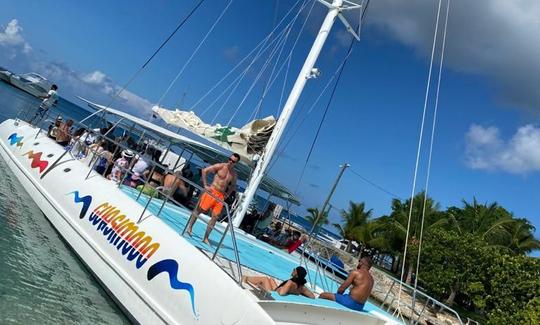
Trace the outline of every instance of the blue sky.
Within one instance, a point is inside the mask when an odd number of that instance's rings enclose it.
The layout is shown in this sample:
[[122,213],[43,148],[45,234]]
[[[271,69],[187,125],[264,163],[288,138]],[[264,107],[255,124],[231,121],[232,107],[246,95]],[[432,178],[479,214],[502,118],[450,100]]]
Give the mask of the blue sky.
[[[540,16],[540,7],[533,0],[510,4],[503,0],[470,2],[457,0],[452,2],[447,43],[447,61],[443,73],[429,192],[444,207],[461,204],[461,199],[472,200],[473,196],[482,202],[497,202],[519,216],[527,218],[540,228],[540,209],[536,203],[540,181],[540,131],[538,127],[540,99],[533,86],[539,84],[540,64],[534,59],[540,52],[537,42],[540,24],[534,17]],[[402,198],[410,197],[434,22],[438,2],[410,1],[406,5],[390,0],[372,2],[362,34],[362,41],[357,43],[344,72],[298,193],[305,206],[320,206],[342,163],[349,162],[353,170]],[[59,84],[61,94],[69,100],[80,94],[99,101],[106,100],[108,91],[125,83],[170,32],[196,1],[105,1],[77,2],[11,1],[0,10],[0,64],[19,72],[37,70]],[[180,102],[189,108],[264,37],[295,1],[257,1],[235,0],[223,18],[162,104],[168,107]],[[158,100],[227,3],[220,0],[206,3],[128,89],[130,94],[119,105],[137,114],[149,111],[144,108]],[[291,188],[295,187],[328,97],[327,93],[314,109],[271,171],[272,175]],[[342,25],[337,22],[316,66],[323,71],[321,78],[309,82],[299,106],[306,105],[292,119],[292,130],[337,68],[345,54],[349,39]],[[376,216],[388,213],[391,197],[347,171],[331,203],[338,208],[346,208],[349,200],[366,202]],[[290,77],[296,75],[324,14],[322,7],[317,3],[292,59]],[[261,92],[260,86],[240,109],[233,123],[239,125],[247,121]],[[277,114],[279,91],[273,91],[264,102],[261,115]],[[240,90],[216,120],[226,124],[242,97]],[[418,191],[424,187],[428,151],[424,150],[419,172]],[[240,88],[246,89],[258,71],[249,71],[246,82]],[[332,222],[339,219],[335,210],[331,216]],[[306,10],[300,15],[299,22],[306,17]],[[212,118],[216,115],[211,111],[206,118]],[[199,114],[205,107],[196,107]]]

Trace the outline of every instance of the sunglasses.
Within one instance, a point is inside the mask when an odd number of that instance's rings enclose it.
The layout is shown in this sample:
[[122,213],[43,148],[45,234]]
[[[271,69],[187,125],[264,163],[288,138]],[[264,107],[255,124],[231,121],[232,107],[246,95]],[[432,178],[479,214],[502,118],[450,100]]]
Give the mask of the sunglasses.
[[238,161],[231,158],[228,158],[228,161],[236,164]]

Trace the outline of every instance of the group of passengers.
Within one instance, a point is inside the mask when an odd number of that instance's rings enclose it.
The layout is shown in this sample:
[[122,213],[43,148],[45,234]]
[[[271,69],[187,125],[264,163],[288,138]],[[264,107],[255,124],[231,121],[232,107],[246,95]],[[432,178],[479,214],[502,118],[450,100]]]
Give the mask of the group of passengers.
[[[193,173],[189,164],[183,167],[181,171],[170,171],[167,165],[161,165],[162,151],[147,143],[139,144],[128,137],[117,137],[114,142],[107,139],[104,135],[108,134],[112,127],[111,123],[105,128],[91,130],[82,128],[73,131],[73,120],[68,119],[65,123],[60,115],[49,127],[48,136],[71,152],[72,156],[78,159],[83,160],[92,165],[95,171],[110,180],[119,183],[135,188],[150,196],[158,196],[160,192],[171,197],[176,201],[186,205],[190,202],[193,195],[193,187],[185,183],[182,178],[193,178]],[[116,143],[125,142],[130,149],[122,150]]]
[[273,228],[266,227],[262,233],[258,234],[257,238],[281,249],[287,250],[289,254],[293,252],[301,246],[307,240],[307,236],[299,231],[290,228],[286,229],[283,229],[283,225],[280,221],[273,224]]
[[[318,299],[323,299],[335,301],[339,304],[356,311],[362,311],[366,302],[370,295],[375,281],[369,271],[372,265],[372,260],[368,257],[364,257],[359,262],[355,270],[351,272],[346,280],[341,284],[336,293],[323,292],[318,295]],[[283,296],[291,294],[296,295],[301,295],[313,299],[317,298],[311,290],[306,287],[307,282],[306,278],[307,272],[305,268],[300,266],[292,270],[291,278],[278,285],[274,278],[263,276],[244,276],[243,281],[268,292],[275,291],[278,295]],[[345,292],[349,289],[348,293]]]

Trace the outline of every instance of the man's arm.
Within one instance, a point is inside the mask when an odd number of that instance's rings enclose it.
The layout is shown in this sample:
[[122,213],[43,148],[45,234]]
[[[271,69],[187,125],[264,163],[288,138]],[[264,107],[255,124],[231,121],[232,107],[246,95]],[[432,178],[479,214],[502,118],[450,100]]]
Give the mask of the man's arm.
[[226,197],[229,197],[231,193],[232,193],[237,190],[236,189],[237,187],[236,188],[237,177],[236,172],[233,176],[232,180],[231,180],[230,184],[227,189]]
[[337,291],[337,293],[342,294],[352,283],[356,275],[356,272],[354,271],[350,273],[350,274],[346,280],[346,281],[341,284]]

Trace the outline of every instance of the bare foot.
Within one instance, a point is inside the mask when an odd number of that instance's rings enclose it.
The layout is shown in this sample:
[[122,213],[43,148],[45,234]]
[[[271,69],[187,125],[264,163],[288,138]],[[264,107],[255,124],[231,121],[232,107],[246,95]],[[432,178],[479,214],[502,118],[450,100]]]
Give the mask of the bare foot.
[[185,233],[189,236],[192,237],[192,230],[191,229],[188,229],[188,231],[187,229]]
[[212,246],[209,240],[207,238],[202,241],[209,246]]

